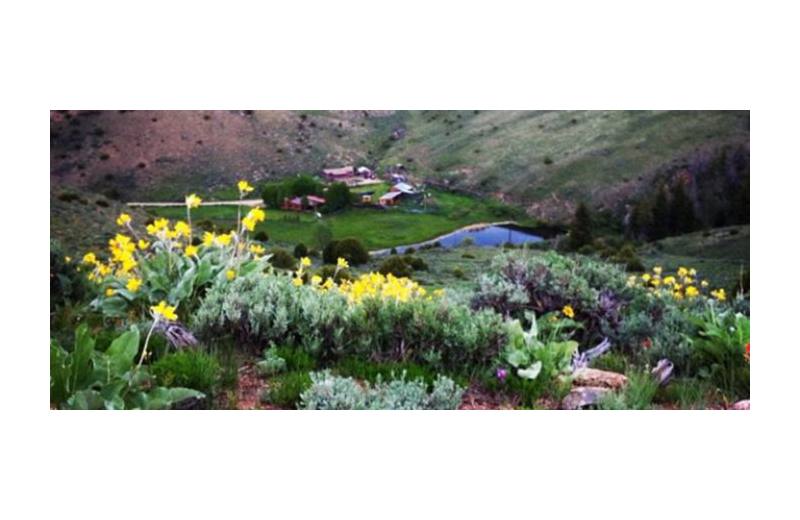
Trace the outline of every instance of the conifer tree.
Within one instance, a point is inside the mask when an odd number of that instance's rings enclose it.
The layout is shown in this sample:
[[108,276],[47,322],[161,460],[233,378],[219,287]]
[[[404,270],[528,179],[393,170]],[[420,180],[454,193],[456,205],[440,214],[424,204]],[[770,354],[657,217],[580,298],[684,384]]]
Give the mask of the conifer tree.
[[591,244],[593,239],[593,230],[594,224],[589,209],[582,201],[578,206],[575,213],[570,227],[569,238],[570,249],[577,250],[586,245]]
[[655,200],[652,212],[652,224],[650,228],[649,239],[656,240],[666,237],[669,231],[669,223],[670,209],[665,186],[661,185]]

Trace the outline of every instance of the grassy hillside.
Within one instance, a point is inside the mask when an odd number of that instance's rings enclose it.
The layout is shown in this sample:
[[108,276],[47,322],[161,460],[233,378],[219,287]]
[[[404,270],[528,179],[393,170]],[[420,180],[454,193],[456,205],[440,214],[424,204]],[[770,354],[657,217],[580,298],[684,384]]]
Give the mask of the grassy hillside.
[[108,194],[126,200],[175,200],[190,190],[205,194],[229,186],[240,178],[258,181],[350,163],[363,156],[369,129],[363,112],[332,112],[308,114],[299,112],[276,111],[51,111],[51,186],[70,186]]
[[749,112],[609,111],[495,111],[427,112],[406,112],[407,134],[387,151],[382,164],[403,163],[424,177],[515,202],[533,214],[560,217],[572,211],[576,200],[586,200],[596,204],[612,204],[621,196],[639,190],[650,174],[697,151],[749,138]]
[[70,186],[103,193],[126,200],[175,200],[188,191],[213,195],[239,178],[260,181],[354,163],[378,166],[381,173],[388,166],[403,164],[417,181],[428,180],[514,203],[534,216],[562,220],[572,211],[576,200],[585,199],[596,205],[612,205],[647,186],[651,174],[679,163],[692,153],[734,142],[749,142],[749,112],[627,111],[127,111],[84,112],[55,111],[51,113],[51,186]]
[[679,236],[666,238],[644,246],[639,253],[648,270],[656,265],[661,265],[668,271],[675,271],[679,266],[694,267],[704,277],[711,281],[714,285],[724,287],[734,287],[741,272],[749,271],[750,247],[750,226],[733,226],[706,231],[701,231]]

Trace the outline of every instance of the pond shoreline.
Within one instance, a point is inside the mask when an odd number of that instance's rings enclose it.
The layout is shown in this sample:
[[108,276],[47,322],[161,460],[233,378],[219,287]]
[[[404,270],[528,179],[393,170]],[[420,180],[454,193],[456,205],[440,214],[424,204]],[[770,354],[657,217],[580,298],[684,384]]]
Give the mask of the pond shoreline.
[[395,246],[391,248],[386,248],[370,251],[369,254],[373,256],[379,256],[389,254],[392,249],[413,247],[416,248],[432,244],[441,240],[465,231],[475,231],[495,226],[502,227],[500,226],[511,227],[518,230],[523,230],[527,232],[534,230],[536,228],[528,228],[519,224],[515,221],[500,221],[498,222],[485,222],[472,224],[464,226],[449,232],[430,239],[412,244],[406,244]]

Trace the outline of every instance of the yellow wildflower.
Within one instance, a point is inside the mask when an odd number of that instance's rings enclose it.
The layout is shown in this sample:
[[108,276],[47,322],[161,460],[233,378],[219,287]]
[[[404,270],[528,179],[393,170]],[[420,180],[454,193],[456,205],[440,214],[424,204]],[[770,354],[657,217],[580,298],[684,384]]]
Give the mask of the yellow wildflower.
[[651,277],[652,276],[648,273],[644,273],[641,277],[644,282],[646,282],[650,281]]
[[147,242],[141,239],[139,239],[138,242],[138,247],[143,250],[148,248],[150,244]]
[[303,284],[302,278],[298,277],[296,277],[292,279],[292,283],[296,286],[302,286]]
[[194,194],[191,194],[185,198],[185,201],[187,208],[192,209],[198,208],[202,202],[201,198]]
[[226,272],[226,276],[228,280],[229,280],[233,279],[236,275],[235,271],[233,270],[227,270]]
[[321,284],[322,280],[321,276],[317,275],[313,275],[311,279],[311,283],[315,286]]
[[345,258],[339,257],[337,260],[337,267],[340,268],[344,269],[349,268],[349,264]]
[[167,306],[165,301],[161,301],[157,306],[151,306],[151,311],[156,319],[162,317],[169,321],[173,321],[177,319],[177,315],[175,313],[175,306]]
[[72,260],[70,256],[65,256],[65,261],[67,264],[71,263]]
[[107,288],[105,294],[109,297],[113,295],[115,291],[111,288]]
[[716,291],[712,291],[710,294],[716,298],[720,301],[725,301],[726,299],[726,294],[724,289],[720,287],[720,289]]
[[197,255],[198,249],[198,247],[193,245],[187,245],[185,249],[184,256],[189,257]]
[[117,220],[117,224],[121,226],[123,226],[130,222],[131,222],[131,216],[125,213],[121,213]]
[[248,181],[242,180],[238,182],[238,188],[242,196],[245,194],[250,192],[254,190],[254,188],[247,182]]
[[255,207],[248,213],[247,218],[255,222],[260,222],[265,220],[265,213],[261,208]]
[[683,295],[681,292],[677,291],[673,293],[673,297],[678,300],[682,300],[683,299]]
[[663,282],[667,285],[670,285],[675,283],[675,279],[673,276],[669,276],[665,278],[664,278]]
[[704,289],[705,288],[709,286],[709,282],[707,280],[703,280],[701,281],[701,285]]
[[226,246],[230,244],[232,238],[230,234],[222,234],[217,237],[216,238],[216,242],[222,245]]
[[311,265],[311,261],[310,258],[306,257],[302,257],[301,260],[301,265],[305,267],[309,267]]
[[265,249],[263,246],[255,244],[251,244],[249,248],[249,250],[253,253],[257,255],[261,255],[265,253]]
[[437,289],[433,291],[434,296],[441,297],[442,295],[443,297],[445,292],[444,289]]
[[663,268],[660,266],[655,266],[652,271],[658,275],[660,275],[662,272]]
[[677,272],[678,276],[680,277],[684,277],[688,274],[688,270],[684,267],[680,267]]
[[182,221],[178,221],[175,225],[174,229],[175,233],[183,235],[185,237],[189,237],[191,229],[186,222]]
[[690,286],[686,288],[685,293],[687,297],[691,298],[696,297],[699,293],[699,292],[696,287],[692,286]]
[[689,276],[693,277],[697,275],[696,269],[692,268],[688,271]]
[[142,280],[138,278],[130,278],[127,283],[126,286],[127,289],[132,292],[136,292],[138,289],[142,284]]
[[242,225],[248,230],[252,232],[255,228],[256,222],[253,220],[248,216],[242,219]]
[[84,255],[83,260],[84,263],[92,264],[96,264],[98,262],[94,253],[88,253]]
[[209,246],[213,244],[215,241],[215,234],[211,232],[205,232],[203,236],[203,243],[205,246]]
[[567,305],[563,307],[562,312],[564,315],[571,319],[574,318],[574,311],[572,307],[568,305]]

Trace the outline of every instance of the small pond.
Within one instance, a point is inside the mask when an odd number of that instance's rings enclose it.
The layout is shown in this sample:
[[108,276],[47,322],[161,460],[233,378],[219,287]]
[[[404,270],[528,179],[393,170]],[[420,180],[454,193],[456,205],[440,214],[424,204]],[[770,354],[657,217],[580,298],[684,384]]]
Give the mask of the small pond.
[[487,247],[496,247],[509,242],[515,245],[527,243],[540,242],[544,240],[542,236],[535,234],[527,228],[511,225],[492,225],[475,229],[462,229],[437,239],[405,246],[400,246],[395,249],[401,254],[409,247],[417,248],[420,246],[439,242],[442,247],[450,248],[461,244],[467,237],[471,238],[476,246]]

